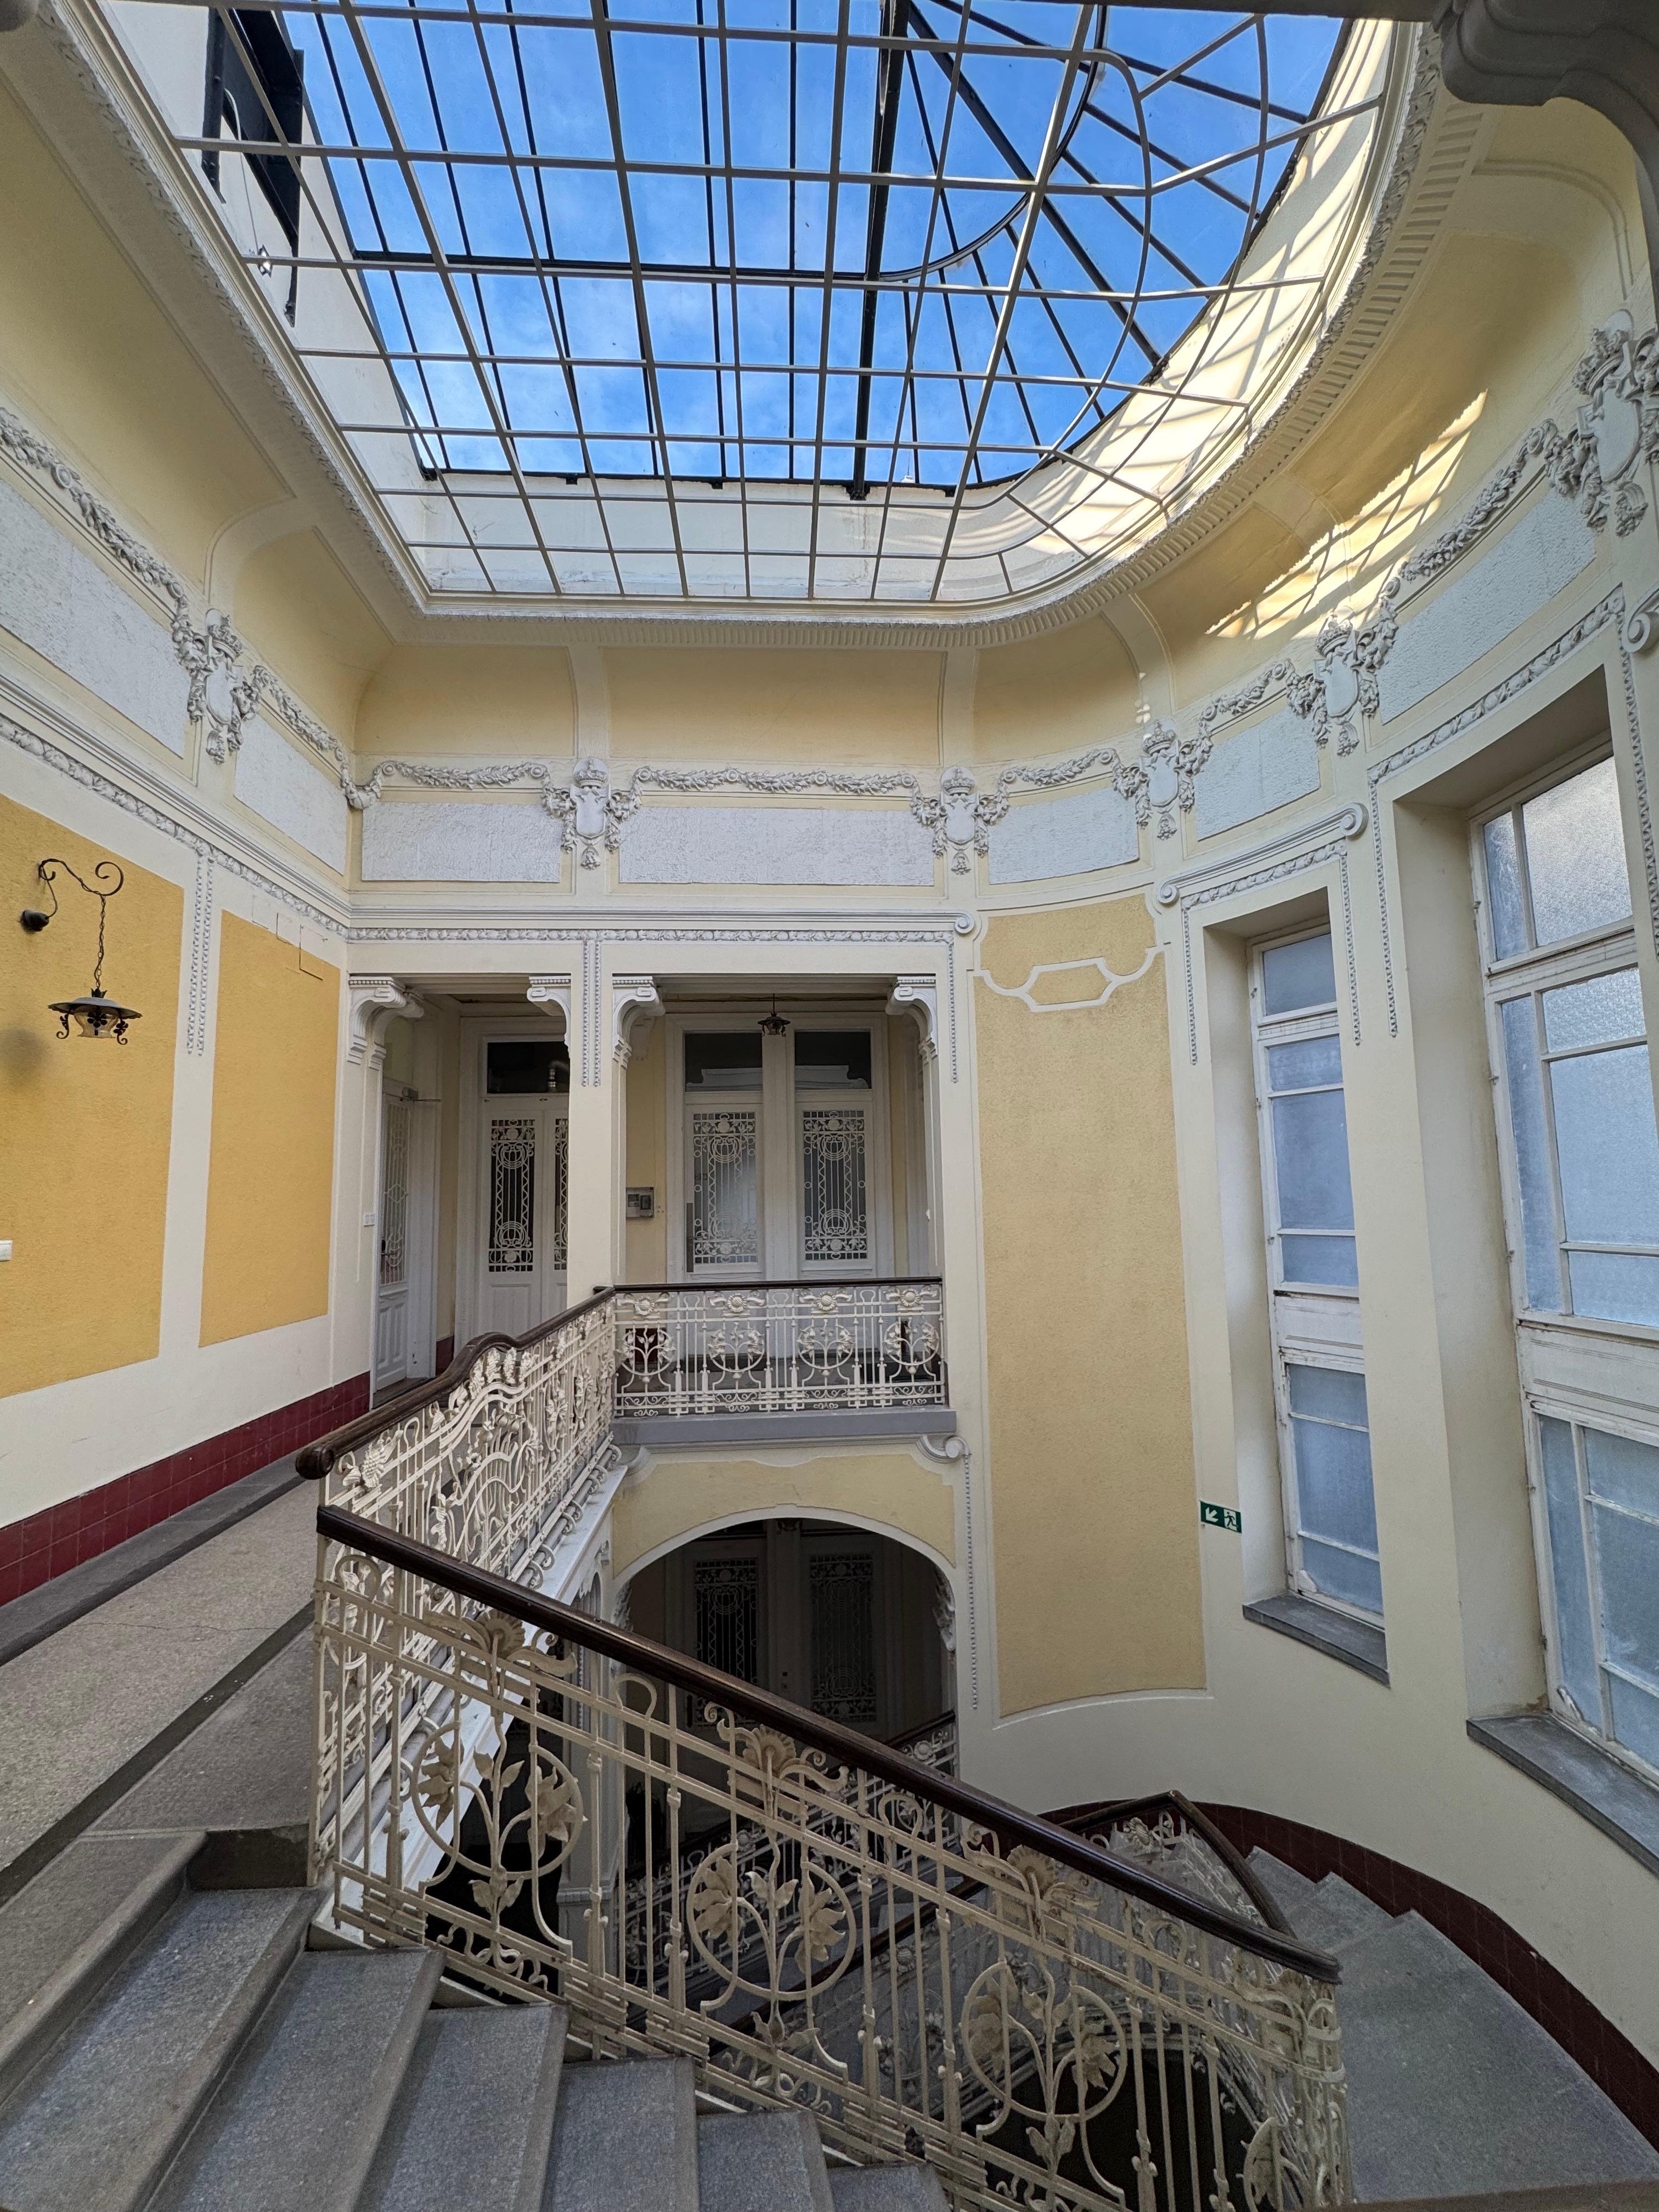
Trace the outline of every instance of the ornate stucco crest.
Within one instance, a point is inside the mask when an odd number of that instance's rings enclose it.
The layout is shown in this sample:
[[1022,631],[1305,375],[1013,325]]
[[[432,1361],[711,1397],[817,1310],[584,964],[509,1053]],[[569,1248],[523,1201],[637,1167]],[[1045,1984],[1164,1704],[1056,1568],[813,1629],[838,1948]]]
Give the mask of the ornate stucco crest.
[[1638,527],[1650,504],[1637,472],[1640,462],[1659,453],[1659,332],[1651,331],[1638,341],[1631,316],[1622,311],[1596,331],[1573,377],[1574,387],[1585,396],[1572,431],[1557,433],[1545,450],[1550,481],[1558,492],[1575,499],[1589,527],[1599,532],[1611,519],[1621,538]]
[[1204,730],[1184,739],[1172,725],[1155,718],[1143,708],[1139,759],[1120,768],[1112,779],[1117,790],[1133,805],[1137,823],[1144,826],[1156,816],[1156,836],[1163,840],[1176,836],[1178,814],[1190,812],[1194,804],[1195,780],[1210,757],[1212,741]]
[[188,710],[191,719],[201,726],[209,757],[219,763],[240,749],[245,725],[256,713],[262,689],[260,668],[242,669],[240,665],[246,647],[225,614],[210,609],[200,632],[191,630],[183,641],[174,635],[179,658],[190,677]]
[[954,766],[943,774],[937,799],[916,792],[910,803],[915,818],[931,832],[933,853],[939,857],[950,853],[951,872],[959,875],[971,872],[971,854],[988,854],[989,830],[1007,814],[1008,802],[1000,787],[981,793],[969,770]]

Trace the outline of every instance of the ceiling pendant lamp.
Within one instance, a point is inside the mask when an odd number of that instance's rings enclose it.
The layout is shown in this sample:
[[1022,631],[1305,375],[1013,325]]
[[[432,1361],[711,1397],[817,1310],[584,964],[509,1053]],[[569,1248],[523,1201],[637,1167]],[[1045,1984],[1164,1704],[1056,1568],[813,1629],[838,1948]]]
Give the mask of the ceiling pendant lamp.
[[[52,896],[49,909],[25,908],[19,916],[23,929],[33,934],[46,928],[59,909],[54,872],[62,870],[100,903],[96,960],[89,991],[81,998],[51,1003],[49,1010],[59,1017],[59,1038],[68,1039],[72,1018],[84,1036],[94,1040],[110,1037],[125,1045],[130,1024],[141,1018],[137,1010],[107,998],[102,987],[107,902],[124,888],[124,872],[118,864],[108,860],[99,862],[90,884],[67,862],[53,856],[39,862],[36,873]],[[106,873],[115,878],[108,889],[100,887]]]
[[774,994],[770,1015],[760,1018],[758,1025],[764,1035],[781,1038],[787,1033],[789,1026],[788,1019],[780,1015],[777,1009],[776,1000]]

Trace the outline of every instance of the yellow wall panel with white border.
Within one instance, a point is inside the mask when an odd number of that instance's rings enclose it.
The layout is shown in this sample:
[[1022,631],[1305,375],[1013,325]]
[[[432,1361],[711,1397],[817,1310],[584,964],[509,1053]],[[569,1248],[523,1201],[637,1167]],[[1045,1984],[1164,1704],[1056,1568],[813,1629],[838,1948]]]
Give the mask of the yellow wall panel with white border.
[[[25,1391],[158,1356],[183,912],[182,890],[28,809],[0,797],[0,874],[8,937],[0,966],[0,1236],[12,1240],[13,1259],[0,1268],[0,1395]],[[108,908],[105,985],[108,995],[139,1010],[127,1043],[59,1036],[48,1002],[85,994],[96,958],[98,905],[64,875],[58,878],[59,912],[44,932],[25,934],[15,920],[21,909],[51,906],[35,867],[46,856],[60,856],[90,882],[100,861],[116,859],[126,879]]]
[[314,1317],[327,1311],[340,978],[338,969],[262,928],[227,914],[222,924],[200,1342],[205,1346]]
[[[1000,1711],[1008,1714],[1071,1699],[1204,1685],[1197,1527],[1165,980],[1145,902],[1139,896],[993,921],[975,986],[986,1323]],[[1115,976],[1143,975],[1083,1011],[1053,1011],[1105,988],[1092,964],[1029,981],[1038,965],[1101,958]],[[988,975],[1006,991],[1026,987],[1045,1011],[988,988]]]

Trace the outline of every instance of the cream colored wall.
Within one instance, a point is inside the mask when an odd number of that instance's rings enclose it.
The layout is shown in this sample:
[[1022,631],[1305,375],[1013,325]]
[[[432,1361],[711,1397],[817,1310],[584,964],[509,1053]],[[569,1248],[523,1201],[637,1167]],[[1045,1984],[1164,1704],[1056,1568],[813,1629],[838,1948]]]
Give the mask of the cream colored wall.
[[1137,696],[1137,667],[1121,635],[1108,622],[1096,617],[1030,641],[982,647],[976,655],[972,707],[972,742],[975,758],[998,762],[1080,748],[1097,741],[1103,733],[1132,727]]
[[740,763],[780,760],[857,764],[876,763],[932,767],[939,759],[939,701],[943,656],[936,653],[848,649],[643,647],[605,650],[604,662],[611,750],[618,758]]
[[570,755],[574,744],[575,701],[568,654],[562,647],[520,647],[494,641],[474,646],[396,646],[385,654],[363,690],[356,723],[356,743],[366,769],[380,757],[526,752],[556,760]]
[[919,1450],[897,1443],[839,1449],[831,1445],[779,1447],[705,1458],[681,1451],[648,1454],[642,1468],[626,1480],[611,1508],[612,1574],[620,1582],[636,1565],[712,1527],[738,1521],[808,1515],[850,1522],[910,1538],[949,1566],[957,1558],[954,1502],[946,1473]]
[[248,642],[278,670],[303,703],[336,732],[347,737],[354,731],[363,691],[387,653],[391,640],[355,584],[314,531],[281,538],[252,555],[241,568],[235,591],[234,619]]
[[337,967],[234,916],[225,917],[221,953],[212,1138],[203,1281],[201,1342],[209,1345],[320,1316],[328,1310],[340,975]]
[[[11,1258],[0,1270],[0,1398],[157,1356],[160,1334],[181,946],[182,897],[179,888],[55,821],[0,796],[0,874],[9,942],[0,966],[0,1235],[11,1240]],[[108,909],[104,985],[109,996],[139,1010],[126,1043],[60,1036],[50,1001],[78,999],[88,991],[96,956],[99,908],[62,870],[57,875],[58,912],[44,931],[25,935],[14,919],[24,908],[49,910],[53,893],[37,878],[38,862],[59,857],[90,883],[100,864],[122,866],[125,878]]]
[[[993,921],[983,941],[975,996],[990,1461],[993,1483],[1000,1706],[1006,1715],[1071,1699],[1203,1686],[1204,1671],[1168,1027],[1163,975],[1143,897]],[[1099,974],[1090,966],[1030,980],[1038,966],[1101,960],[1126,981],[1101,1006],[1053,1010],[1099,992]],[[1042,1012],[1006,994],[1029,987]]]
[[665,1151],[666,1025],[659,1020],[652,1024],[642,1051],[635,1048],[626,1072],[626,1185],[651,1187],[655,1193],[653,1218],[625,1224],[623,1259],[625,1279],[635,1284],[655,1284],[668,1280]]

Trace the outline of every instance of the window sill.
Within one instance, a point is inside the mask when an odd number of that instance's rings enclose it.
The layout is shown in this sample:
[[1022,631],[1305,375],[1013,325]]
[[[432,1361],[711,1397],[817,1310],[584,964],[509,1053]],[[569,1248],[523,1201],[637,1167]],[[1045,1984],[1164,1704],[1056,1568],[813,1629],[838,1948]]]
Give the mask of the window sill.
[[1659,1790],[1550,1714],[1533,1711],[1468,1721],[1468,1735],[1562,1800],[1655,1874],[1659,1874]]
[[1385,1631],[1297,1595],[1285,1594],[1245,1605],[1242,1610],[1248,1620],[1308,1645],[1385,1685],[1389,1684]]

